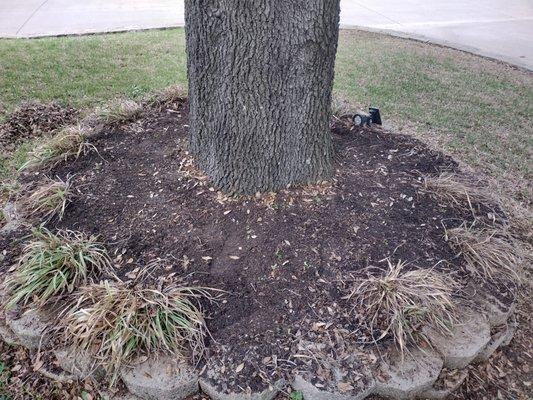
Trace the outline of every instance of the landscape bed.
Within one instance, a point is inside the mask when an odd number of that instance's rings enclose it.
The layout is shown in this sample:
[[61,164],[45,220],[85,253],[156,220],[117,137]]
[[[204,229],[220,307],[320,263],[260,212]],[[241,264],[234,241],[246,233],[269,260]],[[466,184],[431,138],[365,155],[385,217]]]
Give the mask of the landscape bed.
[[[54,219],[46,225],[49,230],[70,230],[98,236],[107,248],[117,277],[133,286],[156,287],[172,283],[208,289],[212,295],[199,301],[209,332],[205,341],[206,350],[192,361],[205,385],[223,393],[255,393],[299,379],[305,393],[305,382],[310,381],[316,390],[351,395],[376,393],[402,399],[403,393],[372,389],[394,374],[382,368],[382,361],[399,355],[392,331],[384,330],[382,321],[373,321],[363,303],[356,301],[356,289],[367,277],[383,275],[397,267],[403,272],[423,271],[439,274],[450,286],[454,303],[475,309],[479,291],[496,295],[507,316],[514,300],[515,283],[483,279],[471,272],[447,234],[454,229],[505,224],[506,216],[498,205],[469,199],[469,207],[444,200],[428,187],[427,180],[461,173],[454,161],[411,137],[376,128],[353,127],[347,119],[335,119],[331,126],[335,150],[335,175],[333,181],[247,197],[230,197],[218,192],[196,168],[186,149],[188,124],[187,101],[179,99],[169,102],[157,102],[136,111],[128,121],[101,125],[88,139],[91,143],[77,159],[59,163],[48,170],[31,168],[21,174],[19,182],[29,193],[43,182],[43,176],[69,182],[74,192],[61,219]],[[24,224],[0,238],[0,244],[5,250],[0,273],[6,273],[15,263],[30,232]],[[401,356],[408,358],[422,349],[432,352],[427,335],[420,331],[419,344]],[[493,326],[506,325],[507,317]],[[416,394],[427,393],[425,385]],[[478,353],[489,343],[481,344]]]

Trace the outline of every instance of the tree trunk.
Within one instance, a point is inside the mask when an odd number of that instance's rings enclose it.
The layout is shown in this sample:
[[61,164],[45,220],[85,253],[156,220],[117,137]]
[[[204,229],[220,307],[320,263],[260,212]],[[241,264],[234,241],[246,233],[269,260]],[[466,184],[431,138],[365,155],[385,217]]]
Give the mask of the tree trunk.
[[279,189],[291,184],[315,182],[328,179],[332,172],[332,147],[329,129],[329,120],[335,56],[338,38],[339,0],[185,0],[190,113],[190,149],[198,165],[219,189],[232,193],[248,194]]

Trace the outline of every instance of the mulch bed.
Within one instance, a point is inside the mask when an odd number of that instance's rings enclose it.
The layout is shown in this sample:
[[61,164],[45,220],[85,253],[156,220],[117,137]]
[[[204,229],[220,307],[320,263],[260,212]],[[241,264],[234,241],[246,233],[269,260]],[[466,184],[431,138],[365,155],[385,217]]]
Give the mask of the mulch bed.
[[50,133],[66,125],[73,123],[78,116],[78,111],[71,107],[66,107],[54,102],[51,103],[25,102],[13,112],[9,114],[4,122],[0,126],[0,143],[6,150],[11,150],[25,141],[37,137]]
[[[364,317],[344,298],[356,276],[369,267],[386,267],[386,259],[408,261],[410,268],[438,268],[465,278],[461,260],[444,240],[444,228],[457,226],[469,217],[421,192],[423,175],[457,170],[457,163],[410,137],[377,129],[352,127],[341,121],[331,124],[336,154],[336,174],[333,182],[244,198],[230,198],[219,192],[195,169],[186,148],[188,110],[185,101],[146,110],[140,120],[121,126],[105,128],[90,141],[98,150],[69,163],[57,167],[48,174],[65,179],[71,175],[79,194],[69,206],[63,221],[52,224],[53,228],[71,229],[99,235],[107,244],[116,264],[118,274],[124,279],[135,279],[149,261],[160,258],[162,267],[153,273],[168,280],[180,279],[190,285],[216,288],[225,291],[220,301],[202,303],[211,335],[208,339],[206,358],[210,370],[216,370],[222,387],[259,389],[291,370],[310,366],[295,356],[302,338],[322,340],[326,334],[325,327],[341,336],[347,332],[351,342],[363,345],[370,342],[371,334],[366,327]],[[4,242],[7,251],[0,271],[13,261],[16,250]],[[315,366],[316,382],[328,382],[327,372]],[[42,174],[22,177],[26,181],[38,180]]]

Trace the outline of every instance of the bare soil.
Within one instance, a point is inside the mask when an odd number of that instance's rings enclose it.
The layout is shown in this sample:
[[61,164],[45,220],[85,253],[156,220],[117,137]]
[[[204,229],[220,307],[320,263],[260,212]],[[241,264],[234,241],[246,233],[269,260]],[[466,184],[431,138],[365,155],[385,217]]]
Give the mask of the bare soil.
[[[227,198],[210,186],[191,166],[184,145],[187,134],[187,106],[183,104],[172,109],[154,110],[135,123],[105,130],[92,141],[98,152],[56,169],[50,174],[64,179],[75,174],[75,185],[81,193],[69,207],[65,219],[54,226],[97,234],[109,244],[123,278],[134,278],[139,268],[157,258],[163,258],[171,266],[160,273],[183,277],[188,284],[216,288],[227,292],[222,302],[203,304],[211,335],[207,357],[211,361],[221,357],[218,373],[228,373],[226,384],[233,386],[259,388],[266,376],[256,376],[249,383],[246,368],[239,375],[233,372],[242,362],[250,369],[267,357],[290,360],[294,335],[308,323],[316,322],[319,309],[343,302],[344,283],[351,275],[369,266],[383,265],[384,258],[409,261],[418,268],[430,268],[442,261],[459,269],[460,262],[444,240],[443,222],[450,225],[465,218],[453,210],[447,209],[428,196],[419,194],[421,174],[432,174],[457,167],[452,160],[432,151],[409,137],[368,129],[349,131],[341,124],[334,127],[338,171],[333,185],[326,184],[248,199]],[[339,313],[337,323],[356,332],[361,329],[356,323]],[[273,379],[286,366],[277,363],[269,368],[268,376]],[[361,338],[368,340],[368,332],[360,331]]]
[[[139,120],[125,125],[105,128],[90,141],[99,150],[51,170],[48,176],[73,177],[74,186],[79,193],[69,206],[63,221],[50,224],[52,228],[72,229],[99,235],[113,255],[119,275],[124,279],[135,279],[150,261],[161,258],[163,267],[154,273],[169,280],[179,279],[190,285],[216,288],[224,291],[221,301],[202,303],[210,332],[205,360],[220,378],[218,385],[228,389],[247,388],[258,389],[306,363],[294,357],[300,339],[322,337],[324,325],[336,332],[349,332],[350,342],[366,345],[374,332],[368,332],[363,315],[353,311],[351,303],[343,299],[355,277],[368,267],[386,267],[386,259],[408,261],[410,268],[439,268],[462,279],[468,279],[457,256],[444,239],[444,229],[457,226],[470,217],[421,192],[423,175],[457,170],[457,165],[452,159],[432,150],[412,137],[369,128],[353,128],[339,120],[331,125],[336,153],[336,173],[333,182],[285,190],[253,197],[230,198],[219,192],[195,169],[186,148],[188,108],[185,101],[146,110]],[[0,271],[15,261],[19,245],[4,241],[5,252]],[[316,381],[325,383],[329,377],[317,369]],[[25,182],[39,180],[42,174],[22,177]]]

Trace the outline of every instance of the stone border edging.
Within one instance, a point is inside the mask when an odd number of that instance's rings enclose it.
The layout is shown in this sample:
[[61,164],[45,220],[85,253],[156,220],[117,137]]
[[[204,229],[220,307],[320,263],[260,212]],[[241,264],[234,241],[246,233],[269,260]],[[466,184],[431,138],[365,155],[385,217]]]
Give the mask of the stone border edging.
[[[371,395],[378,395],[397,400],[416,398],[433,399],[443,399],[457,389],[467,376],[467,367],[472,363],[485,361],[500,347],[508,344],[514,335],[516,324],[512,319],[513,305],[505,309],[492,295],[486,295],[478,299],[483,313],[477,312],[470,308],[462,308],[462,318],[454,328],[451,336],[446,337],[428,332],[432,347],[425,349],[412,349],[402,362],[397,356],[388,361],[381,360],[380,369],[387,377],[383,382],[372,376],[368,377],[368,384],[361,390],[342,393],[318,388],[300,375],[296,375],[292,383],[293,389],[303,392],[305,400],[363,400]],[[215,400],[272,400],[285,385],[285,381],[281,380],[260,392],[224,392],[201,376],[192,368],[166,356],[161,356],[121,370],[120,377],[134,399],[151,400],[181,400],[197,393],[201,390]],[[0,337],[9,344],[23,346],[33,351],[48,344],[46,326],[49,319],[41,310],[29,309],[17,319],[7,314],[5,324],[0,319]],[[66,374],[47,374],[46,369],[41,372],[52,379],[84,379],[90,375],[98,380],[104,379],[105,372],[94,365],[89,358],[77,355],[67,349],[53,350],[59,365]],[[439,388],[436,384],[440,376],[449,370],[459,371],[459,376],[451,387]]]

